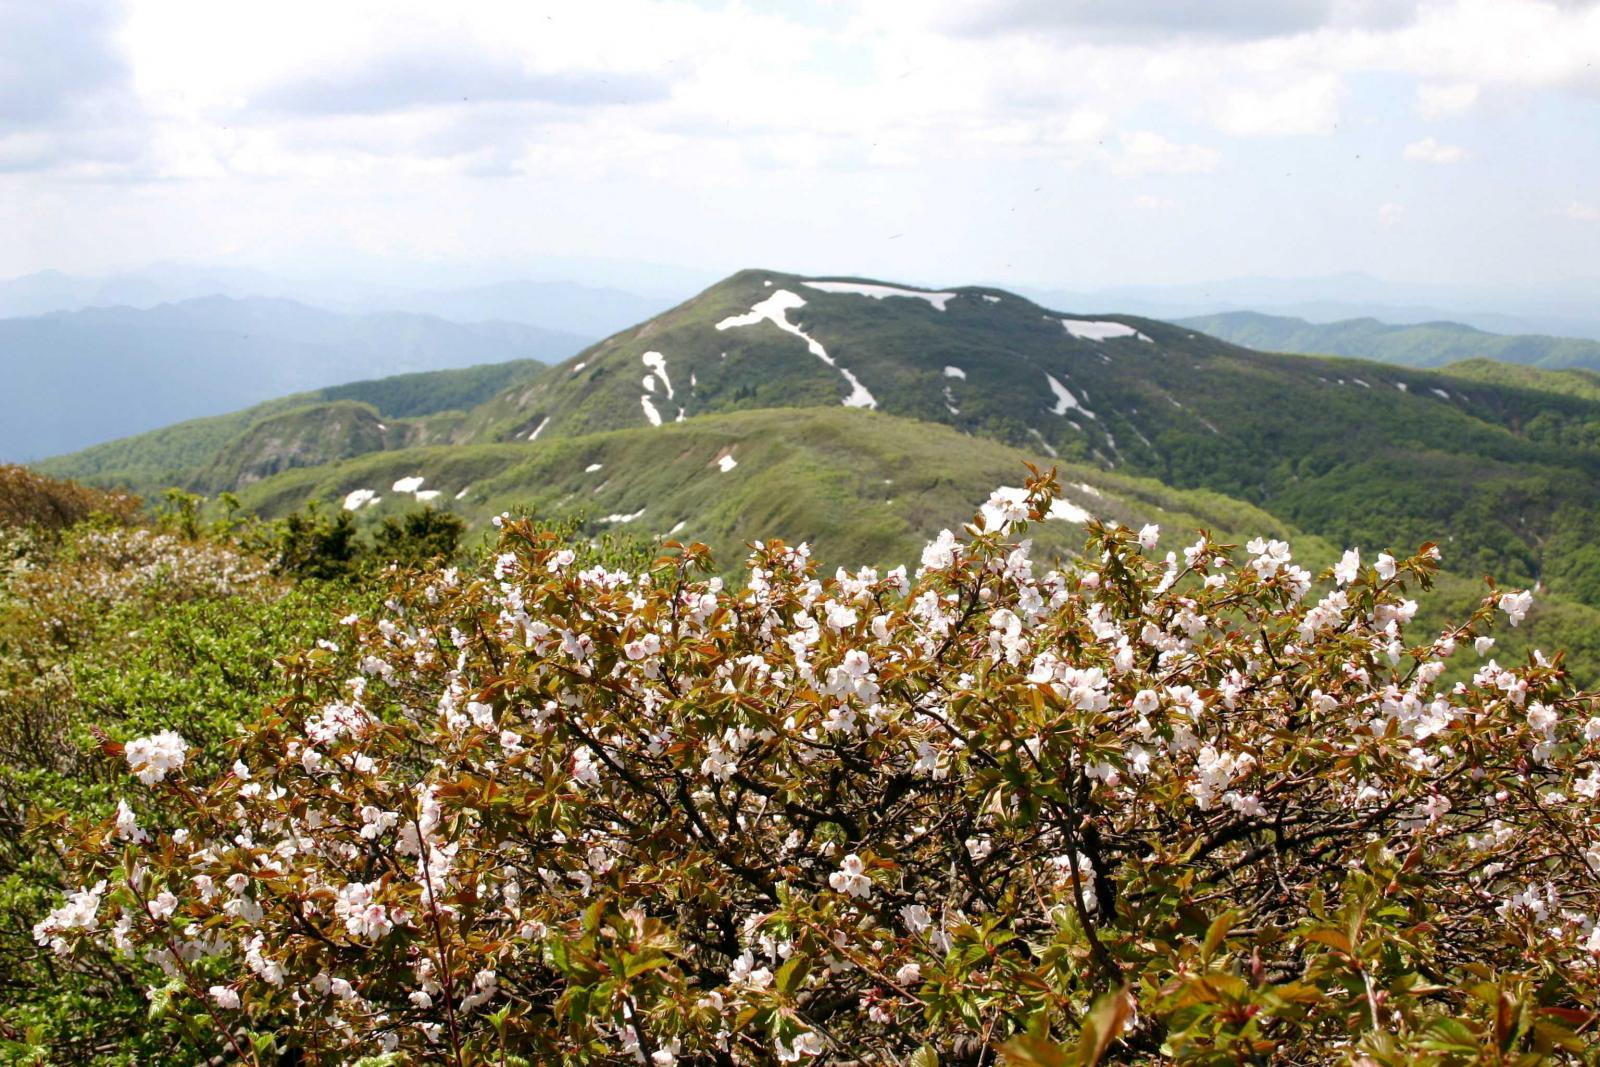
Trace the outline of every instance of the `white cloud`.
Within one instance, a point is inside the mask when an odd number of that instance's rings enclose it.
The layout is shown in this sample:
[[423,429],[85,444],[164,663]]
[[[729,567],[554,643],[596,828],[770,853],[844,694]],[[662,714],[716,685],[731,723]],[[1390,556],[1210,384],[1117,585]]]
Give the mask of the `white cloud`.
[[1391,227],[1398,224],[1402,220],[1405,213],[1404,205],[1394,202],[1386,202],[1379,206],[1377,214],[1379,224],[1384,227]]
[[1139,209],[1153,211],[1165,211],[1176,207],[1177,201],[1171,198],[1147,194],[1141,194],[1134,198],[1133,205]]
[[1568,207],[1565,212],[1568,217],[1581,222],[1600,222],[1600,207],[1584,202],[1574,201]]
[[1408,161],[1437,165],[1449,165],[1461,162],[1466,156],[1465,150],[1458,146],[1441,143],[1431,135],[1420,140],[1407,144],[1403,151],[1403,158]]
[[1344,87],[1339,77],[1330,73],[1322,73],[1265,89],[1232,91],[1224,94],[1214,114],[1214,122],[1223,132],[1240,137],[1270,137],[1329,133],[1337,126]]
[[1415,109],[1418,115],[1427,120],[1436,120],[1454,117],[1464,114],[1476,104],[1481,92],[1481,86],[1470,82],[1441,84],[1423,83],[1417,87]]
[[[79,92],[85,65],[34,125],[0,129],[0,210],[33,220],[23,238],[0,244],[0,260],[21,271],[49,258],[91,260],[101,241],[126,258],[183,254],[179,231],[232,250],[346,243],[470,256],[486,243],[546,251],[545,233],[570,233],[566,253],[665,255],[678,230],[721,229],[686,254],[720,262],[759,239],[793,243],[802,228],[752,223],[782,187],[795,214],[815,213],[805,239],[849,248],[869,217],[895,245],[966,265],[991,242],[996,263],[1009,267],[1016,234],[1068,232],[1060,203],[1084,205],[1073,217],[1161,210],[1170,197],[1189,208],[1171,221],[1227,218],[1271,256],[1277,228],[1249,214],[1290,195],[1313,210],[1347,203],[1339,165],[1360,166],[1370,197],[1404,197],[1403,158],[1464,158],[1460,148],[1425,139],[1403,153],[1374,149],[1382,112],[1439,120],[1468,113],[1488,128],[1536,105],[1577,117],[1570,97],[1600,91],[1600,4],[1570,0],[1069,0],[834,0],[819,4],[708,0],[587,0],[580,4],[530,4],[523,0],[236,0],[123,0],[105,77]],[[1502,197],[1515,185],[1475,165],[1455,193]],[[1331,263],[1370,230],[1326,231],[1313,242]],[[13,9],[0,0],[0,62],[17,52]],[[1115,177],[1173,174],[1148,198]],[[1552,164],[1575,191],[1587,188],[1570,152]],[[985,205],[933,224],[918,214],[981,201]],[[1270,142],[1307,135],[1327,139],[1302,145]],[[1407,232],[1438,222],[1433,206]],[[1554,205],[1544,224],[1569,226]],[[49,57],[49,40],[22,43]]]
[[1122,174],[1177,174],[1208,173],[1216,170],[1221,156],[1216,150],[1200,145],[1176,143],[1155,132],[1142,130],[1123,133],[1119,137],[1120,151],[1111,161],[1112,171]]

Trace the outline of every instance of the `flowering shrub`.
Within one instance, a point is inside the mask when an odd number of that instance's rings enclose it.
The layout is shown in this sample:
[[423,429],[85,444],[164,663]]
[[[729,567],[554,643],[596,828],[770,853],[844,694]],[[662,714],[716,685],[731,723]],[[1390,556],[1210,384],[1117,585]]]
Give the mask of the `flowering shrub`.
[[81,881],[33,934],[67,957],[101,944],[164,969],[151,999],[211,1033],[196,1040],[245,1062],[637,1063],[992,1063],[999,1048],[1015,1062],[1508,1062],[1540,1055],[1592,1061],[1600,983],[1600,709],[1565,684],[1559,656],[1505,667],[1488,658],[1468,683],[1441,684],[1446,658],[1529,611],[1528,594],[1492,590],[1472,617],[1447,632],[1408,637],[1411,585],[1427,585],[1438,561],[1431,546],[1409,559],[1349,553],[1318,582],[1280,541],[1251,541],[1242,557],[1203,536],[1181,553],[1158,554],[1159,531],[1095,527],[1082,562],[1043,571],[1020,536],[1050,509],[1051,479],[993,497],[961,538],[945,532],[923,551],[920,569],[818,576],[804,546],[756,544],[743,588],[724,587],[699,545],[678,549],[642,574],[587,567],[558,538],[506,521],[498,555],[479,572],[444,570],[403,580],[378,617],[348,617],[348,635],[289,660],[290,695],[252,724],[221,775],[190,773],[194,751],[173,733],[106,747],[132,777],[116,819],[68,830]]
[[227,538],[208,535],[192,541],[145,529],[110,528],[98,518],[61,531],[16,534],[0,527],[0,553],[15,552],[10,567],[0,560],[0,1062],[86,1063],[193,1062],[175,1018],[150,1019],[143,991],[159,970],[141,960],[81,951],[64,960],[33,941],[30,928],[60,901],[63,867],[50,839],[28,832],[41,816],[64,810],[81,819],[115,812],[123,776],[95,754],[96,733],[136,738],[174,726],[193,749],[188,755],[190,773],[210,774],[240,720],[287,691],[276,658],[328,634],[342,615],[378,602],[378,591],[265,578],[265,561]]

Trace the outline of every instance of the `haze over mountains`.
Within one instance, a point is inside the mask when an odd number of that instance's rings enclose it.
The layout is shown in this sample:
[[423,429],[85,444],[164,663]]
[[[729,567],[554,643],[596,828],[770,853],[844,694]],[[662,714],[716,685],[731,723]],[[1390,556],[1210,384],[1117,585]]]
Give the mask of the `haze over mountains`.
[[1240,311],[1249,311],[1301,318],[1318,324],[1356,318],[1374,318],[1393,325],[1448,321],[1495,333],[1553,335],[1600,340],[1600,279],[1578,279],[1534,285],[1468,285],[1396,281],[1356,271],[1337,274],[1294,278],[1244,277],[1193,283],[1076,287],[1017,287],[1021,293],[1048,305],[1106,310],[1113,309],[1169,320]]
[[1366,317],[1319,324],[1296,318],[1241,311],[1176,320],[1180,323],[1243,346],[1269,351],[1352,356],[1409,366],[1434,367],[1471,359],[1486,359],[1553,369],[1600,369],[1600,342],[1584,338],[1496,334],[1459,323],[1439,321],[1397,325]]
[[343,314],[280,298],[208,296],[150,308],[104,307],[0,320],[0,365],[9,387],[0,394],[0,460],[30,460],[198,416],[218,414],[289,393],[382,375],[519,359],[556,360],[586,344],[585,336],[512,322],[459,323],[433,316],[401,312]]
[[[514,279],[465,284],[405,284],[348,277],[295,278],[255,269],[207,266],[161,265],[93,278],[50,270],[0,281],[0,318],[38,315],[96,307],[147,308],[212,296],[243,298],[280,298],[343,313],[400,312],[434,315],[462,322],[508,321],[597,338],[668,307],[674,300],[657,295],[657,285],[641,291],[556,279]],[[671,292],[689,291],[696,282],[680,280]]]

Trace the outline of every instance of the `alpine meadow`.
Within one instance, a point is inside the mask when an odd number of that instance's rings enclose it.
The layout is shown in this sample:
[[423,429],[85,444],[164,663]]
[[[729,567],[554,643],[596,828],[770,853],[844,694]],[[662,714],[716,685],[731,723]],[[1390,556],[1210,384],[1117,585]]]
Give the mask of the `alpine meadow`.
[[0,1],[0,1064],[344,1067],[1093,1067],[1116,1064],[1512,1067],[1600,1065],[1600,75],[1600,0],[1213,1],[597,0],[593,3]]

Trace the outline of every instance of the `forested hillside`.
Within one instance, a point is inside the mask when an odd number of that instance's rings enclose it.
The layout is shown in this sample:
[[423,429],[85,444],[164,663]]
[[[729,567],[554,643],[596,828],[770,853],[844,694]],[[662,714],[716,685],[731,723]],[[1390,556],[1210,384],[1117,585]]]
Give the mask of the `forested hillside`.
[[1181,319],[1178,323],[1232,342],[1264,351],[1346,356],[1416,367],[1440,367],[1460,361],[1482,359],[1556,370],[1568,368],[1600,369],[1600,341],[1585,338],[1496,334],[1453,322],[1432,322],[1403,325],[1389,324],[1370,317],[1315,324],[1303,319],[1241,311]]

